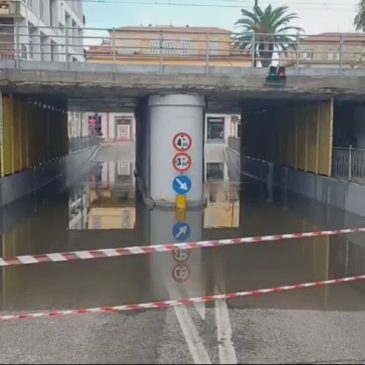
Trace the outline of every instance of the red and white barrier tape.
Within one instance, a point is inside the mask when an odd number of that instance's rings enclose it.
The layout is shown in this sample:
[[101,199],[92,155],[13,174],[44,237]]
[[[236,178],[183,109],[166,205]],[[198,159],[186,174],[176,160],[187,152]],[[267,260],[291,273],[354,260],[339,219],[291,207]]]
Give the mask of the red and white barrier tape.
[[101,313],[110,313],[128,311],[136,311],[150,309],[162,309],[182,305],[192,305],[198,303],[210,302],[221,299],[234,299],[272,293],[289,291],[336,284],[347,283],[363,280],[365,280],[365,275],[360,275],[358,276],[341,278],[337,279],[320,281],[290,285],[264,289],[260,289],[226,294],[222,294],[184,299],[161,301],[139,304],[103,307],[86,309],[68,310],[45,312],[10,315],[0,315],[0,321],[15,320],[30,320],[40,318],[47,318],[62,317],[70,315],[77,315]]
[[4,258],[0,258],[0,267],[6,267],[22,265],[26,265],[55,262],[63,262],[83,260],[89,260],[116,257],[155,253],[168,252],[178,249],[182,250],[235,245],[244,244],[257,244],[261,243],[295,239],[311,238],[315,237],[340,235],[354,233],[365,233],[365,228],[352,228],[348,229],[300,233],[274,235],[228,239],[204,241],[179,243],[173,243],[162,245],[140,246],[122,248],[81,251],[35,255],[29,255]]

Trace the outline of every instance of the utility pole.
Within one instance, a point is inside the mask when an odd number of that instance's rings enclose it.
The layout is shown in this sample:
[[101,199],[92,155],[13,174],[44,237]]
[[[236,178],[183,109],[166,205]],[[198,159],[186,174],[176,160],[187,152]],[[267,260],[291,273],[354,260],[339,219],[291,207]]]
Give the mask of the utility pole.
[[258,0],[255,0],[255,7],[259,6],[258,5]]

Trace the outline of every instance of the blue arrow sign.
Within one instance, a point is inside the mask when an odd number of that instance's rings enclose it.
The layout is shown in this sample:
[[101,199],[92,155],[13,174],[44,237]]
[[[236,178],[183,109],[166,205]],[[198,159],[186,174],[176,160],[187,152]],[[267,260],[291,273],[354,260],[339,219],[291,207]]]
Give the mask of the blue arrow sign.
[[192,183],[190,179],[190,178],[185,175],[180,175],[176,177],[175,178],[173,182],[173,189],[176,193],[180,195],[184,195],[188,193],[191,189],[192,187]]
[[173,228],[172,233],[175,239],[176,240],[181,241],[185,241],[189,238],[191,234],[191,230],[190,226],[186,223],[176,223]]

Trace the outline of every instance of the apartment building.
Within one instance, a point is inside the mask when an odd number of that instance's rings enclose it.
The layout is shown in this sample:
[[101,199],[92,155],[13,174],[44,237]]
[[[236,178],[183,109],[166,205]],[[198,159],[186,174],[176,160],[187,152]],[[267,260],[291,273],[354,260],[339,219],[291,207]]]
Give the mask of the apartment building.
[[315,67],[338,68],[340,64],[346,68],[356,68],[360,66],[364,67],[364,63],[363,60],[365,52],[365,35],[362,33],[322,33],[317,35],[307,36],[300,39],[299,46],[297,46],[297,50],[288,50],[284,64],[290,66],[299,62],[300,67],[310,68]]
[[98,63],[113,62],[123,64],[158,65],[162,63],[166,65],[197,66],[208,66],[227,67],[249,67],[251,63],[251,57],[246,50],[237,49],[233,47],[232,31],[215,27],[199,27],[151,26],[122,27],[110,30],[108,42],[91,48],[86,52],[87,62]]
[[12,59],[46,61],[59,61],[80,62],[84,60],[83,40],[82,39],[85,20],[83,13],[82,1],[64,0],[0,0],[0,59]]

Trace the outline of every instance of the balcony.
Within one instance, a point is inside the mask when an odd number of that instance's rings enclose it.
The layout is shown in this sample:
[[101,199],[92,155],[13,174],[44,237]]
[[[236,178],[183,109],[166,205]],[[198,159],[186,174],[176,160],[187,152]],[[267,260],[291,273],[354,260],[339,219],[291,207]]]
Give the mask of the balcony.
[[24,2],[19,0],[20,1],[8,0],[9,1],[0,0],[0,18],[25,18],[26,14],[26,6]]

